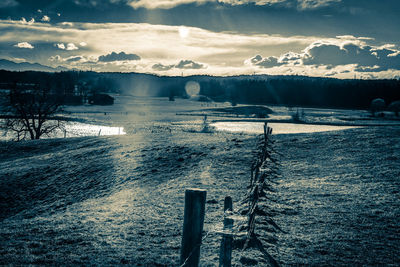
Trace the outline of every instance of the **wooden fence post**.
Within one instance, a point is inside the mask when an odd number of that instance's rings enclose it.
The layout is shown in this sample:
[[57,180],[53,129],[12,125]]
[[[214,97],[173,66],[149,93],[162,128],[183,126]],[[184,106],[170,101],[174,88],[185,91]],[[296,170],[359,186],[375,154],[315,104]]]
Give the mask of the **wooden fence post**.
[[183,266],[198,266],[200,257],[200,247],[202,239],[202,235],[204,220],[205,212],[206,190],[198,189],[187,189],[185,192],[185,202],[184,217],[183,230],[181,250],[180,265]]
[[266,121],[264,124],[264,133],[265,147],[266,145],[267,140],[268,128],[270,128],[266,125],[268,125]]
[[[231,265],[232,251],[232,247],[233,239],[232,234],[227,234],[223,233],[221,242],[219,260],[219,266],[222,267],[230,267]],[[225,212],[229,211],[233,211],[232,203],[232,199],[230,196],[226,196],[228,197],[225,197],[224,206],[224,214],[225,216]],[[232,230],[234,220],[230,218],[227,218],[224,216],[224,230]]]

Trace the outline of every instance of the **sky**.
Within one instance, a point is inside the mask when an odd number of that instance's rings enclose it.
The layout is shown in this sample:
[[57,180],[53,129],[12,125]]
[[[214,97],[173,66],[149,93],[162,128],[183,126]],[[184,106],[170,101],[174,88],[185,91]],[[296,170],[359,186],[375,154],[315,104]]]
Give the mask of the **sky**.
[[197,74],[218,75],[262,74],[281,75],[303,75],[323,77],[350,78],[400,78],[400,1],[394,0],[185,0],[0,0],[0,58],[18,62],[38,63],[53,67],[62,66],[67,68],[84,70],[153,73],[160,75],[193,75]]

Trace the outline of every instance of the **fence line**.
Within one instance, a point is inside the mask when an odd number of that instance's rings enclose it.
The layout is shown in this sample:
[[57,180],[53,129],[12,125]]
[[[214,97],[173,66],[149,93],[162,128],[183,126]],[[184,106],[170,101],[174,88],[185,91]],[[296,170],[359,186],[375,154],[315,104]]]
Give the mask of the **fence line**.
[[246,199],[249,203],[249,206],[247,212],[248,217],[247,230],[247,234],[242,248],[242,252],[250,248],[256,248],[264,255],[272,266],[279,266],[277,262],[266,250],[262,242],[257,236],[255,232],[256,226],[256,216],[262,216],[266,218],[266,222],[273,227],[281,231],[279,227],[272,219],[266,207],[261,205],[261,200],[268,200],[266,191],[273,192],[273,189],[269,186],[270,179],[267,178],[270,176],[275,175],[275,173],[272,166],[267,168],[267,165],[271,162],[275,162],[271,156],[272,149],[269,148],[272,141],[270,137],[272,133],[272,128],[268,127],[267,122],[264,125],[264,135],[261,154],[251,169],[251,173],[249,187],[248,195]]
[[[222,235],[219,256],[219,266],[227,267],[231,267],[232,251],[233,248],[239,248],[241,257],[248,248],[255,248],[260,251],[272,266],[279,266],[277,262],[267,251],[263,243],[256,235],[256,217],[261,216],[265,218],[265,222],[277,230],[284,232],[271,218],[271,213],[262,205],[262,201],[270,200],[266,192],[274,192],[270,185],[272,175],[276,175],[276,171],[271,163],[276,163],[276,160],[271,157],[272,152],[276,152],[268,145],[273,143],[270,137],[272,133],[272,129],[265,122],[262,147],[261,152],[255,162],[251,167],[250,174],[250,180],[248,188],[248,192],[244,202],[248,202],[248,208],[244,214],[247,215],[246,226],[240,228],[237,224],[238,229],[237,233],[234,228],[234,219],[240,220],[244,218],[233,214],[232,197],[226,196],[224,204],[224,211],[223,228],[219,231],[213,231]],[[185,193],[185,200],[184,223],[182,241],[180,266],[199,266],[200,248],[202,241],[210,234],[211,230],[203,237],[199,229],[203,229],[205,197],[207,191],[199,190],[204,194],[204,198],[198,198],[198,204],[194,204],[193,199],[187,198],[187,192],[194,189],[188,189]],[[243,228],[247,230],[244,234],[244,239],[241,233]],[[239,240],[234,240],[235,237],[239,237]],[[200,194],[198,191],[193,194]],[[196,221],[202,224],[195,223]]]

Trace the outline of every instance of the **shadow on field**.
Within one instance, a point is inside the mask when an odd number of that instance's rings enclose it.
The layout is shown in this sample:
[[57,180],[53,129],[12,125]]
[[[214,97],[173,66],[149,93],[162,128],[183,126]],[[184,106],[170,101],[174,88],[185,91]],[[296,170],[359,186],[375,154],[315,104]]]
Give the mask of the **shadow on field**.
[[105,138],[80,138],[78,139],[63,139],[32,141],[28,141],[15,143],[9,142],[1,144],[0,153],[1,168],[0,193],[0,220],[17,215],[26,218],[38,216],[44,213],[53,213],[60,210],[64,210],[67,206],[105,193],[107,189],[113,185],[113,162],[107,159],[112,148]]

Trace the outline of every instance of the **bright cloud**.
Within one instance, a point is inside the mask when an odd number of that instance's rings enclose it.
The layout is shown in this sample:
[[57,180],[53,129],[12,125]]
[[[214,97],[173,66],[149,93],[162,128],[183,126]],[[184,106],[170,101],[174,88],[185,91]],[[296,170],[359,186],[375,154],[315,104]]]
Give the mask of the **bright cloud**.
[[65,45],[63,43],[59,43],[54,45],[56,46],[56,47],[60,49],[65,50]]
[[[316,36],[286,36],[262,34],[243,34],[235,32],[215,32],[194,27],[180,26],[154,25],[142,23],[68,23],[53,24],[43,23],[23,24],[19,21],[0,20],[0,31],[7,29],[7,34],[0,39],[0,46],[7,47],[11,43],[17,43],[16,48],[33,43],[36,49],[35,58],[42,58],[37,62],[46,65],[60,64],[65,67],[70,67],[100,71],[120,71],[161,72],[166,75],[197,74],[228,75],[262,73],[277,74],[328,75],[336,77],[352,77],[355,72],[382,77],[398,76],[400,72],[400,50],[396,44],[379,43],[366,37],[342,36],[330,38],[323,38]],[[2,50],[2,57],[26,57],[30,61],[29,55],[22,55],[21,49],[13,49],[16,51]],[[79,55],[75,54],[79,49],[77,43],[81,49]],[[53,49],[49,49],[49,44],[54,44]]]
[[68,43],[66,49],[66,50],[71,51],[71,50],[75,50],[80,49],[73,43]]
[[35,23],[35,19],[33,18],[31,18],[28,22],[23,16],[19,22],[22,24],[24,24],[31,25]]
[[66,45],[63,43],[58,43],[54,45],[56,46],[56,47],[62,50],[72,51],[74,50],[78,50],[79,48],[73,43],[67,43],[67,45]]
[[50,22],[50,20],[51,20],[49,16],[45,15],[41,18],[41,21],[46,22]]
[[33,49],[34,47],[34,46],[27,42],[21,42],[14,45],[14,47],[29,49]]

